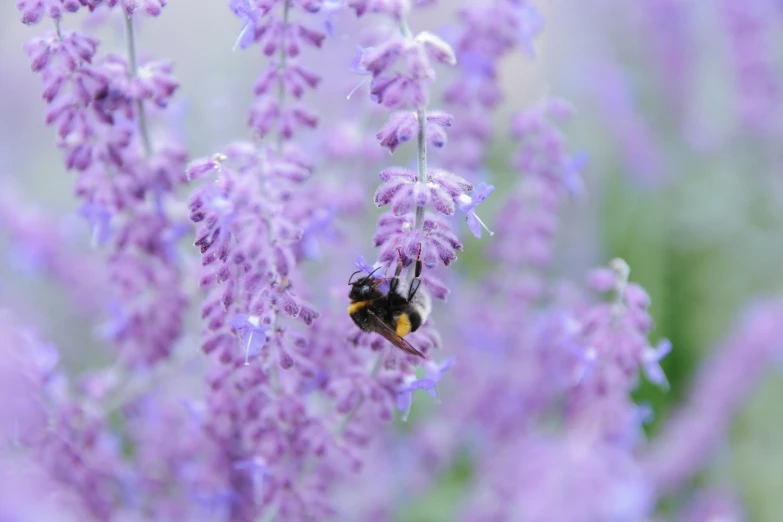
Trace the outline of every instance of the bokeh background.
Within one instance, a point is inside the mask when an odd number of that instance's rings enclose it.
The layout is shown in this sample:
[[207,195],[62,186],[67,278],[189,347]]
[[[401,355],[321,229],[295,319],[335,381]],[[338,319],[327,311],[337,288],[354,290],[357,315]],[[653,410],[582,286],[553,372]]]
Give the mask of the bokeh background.
[[[653,406],[656,420],[648,427],[651,437],[687,392],[692,373],[728,331],[735,317],[760,297],[783,292],[783,191],[781,139],[783,134],[783,8],[778,1],[583,0],[540,3],[547,22],[533,61],[518,51],[504,59],[501,79],[509,100],[493,118],[500,137],[493,146],[485,177],[501,192],[517,178],[508,162],[515,148],[507,133],[510,114],[550,95],[571,101],[577,113],[564,130],[572,146],[588,155],[584,193],[565,204],[556,265],[557,275],[578,278],[588,269],[620,256],[631,265],[631,279],[645,287],[652,298],[653,338],[670,338],[675,350],[662,364],[672,386],[668,393],[643,383],[636,398]],[[46,339],[56,339],[66,366],[75,371],[97,367],[109,360],[100,345],[102,302],[84,285],[97,276],[101,253],[91,249],[88,226],[76,213],[72,175],[64,170],[53,129],[45,127],[39,81],[31,72],[22,45],[40,30],[20,24],[14,2],[2,2],[0,16],[0,305],[10,305]],[[148,51],[174,62],[181,87],[168,122],[183,136],[192,158],[209,155],[233,139],[246,136],[246,109],[252,101],[251,86],[264,58],[258,54],[231,51],[241,26],[221,1],[172,0],[161,18],[143,20],[138,41],[142,56]],[[739,491],[753,521],[780,521],[779,491],[783,491],[783,416],[780,405],[783,383],[779,367],[770,367],[733,424],[729,440],[698,479],[701,484],[726,485]],[[471,471],[458,464],[439,486],[410,501],[400,520],[435,520]],[[345,98],[356,80],[347,69],[342,76],[333,73],[322,90],[322,121],[325,125],[357,110],[356,102]],[[77,291],[50,275],[57,267],[41,266],[43,250],[57,240],[85,271],[70,278]],[[410,24],[449,35],[460,2],[449,0],[421,13]],[[476,280],[490,267],[483,258],[487,242],[465,237],[466,251],[456,269]],[[330,55],[335,61],[352,53],[348,20],[338,19]],[[122,20],[114,19],[97,29],[106,48],[123,48]],[[367,193],[367,227],[348,228],[352,234],[366,234],[367,250],[376,212]],[[39,221],[52,231],[32,241],[18,220],[2,219],[12,212],[40,235]],[[485,220],[492,229],[495,206],[488,201]],[[368,188],[375,182],[375,172],[367,172]],[[74,306],[73,294],[81,294],[83,301]],[[198,337],[196,326],[185,337]]]

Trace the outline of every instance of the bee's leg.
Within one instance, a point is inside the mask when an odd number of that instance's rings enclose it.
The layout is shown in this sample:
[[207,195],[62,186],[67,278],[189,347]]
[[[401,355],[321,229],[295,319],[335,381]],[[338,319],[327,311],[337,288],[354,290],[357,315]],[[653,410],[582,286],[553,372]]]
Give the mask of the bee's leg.
[[420,277],[422,271],[423,265],[422,267],[421,253],[422,247],[420,243],[419,250],[415,264],[414,278],[411,282],[409,289],[408,296],[408,301],[412,300],[420,286],[421,282]]
[[401,249],[398,248],[399,257],[397,266],[395,272],[394,276],[390,279],[390,293],[394,293],[399,285],[399,277],[403,269],[402,254]]

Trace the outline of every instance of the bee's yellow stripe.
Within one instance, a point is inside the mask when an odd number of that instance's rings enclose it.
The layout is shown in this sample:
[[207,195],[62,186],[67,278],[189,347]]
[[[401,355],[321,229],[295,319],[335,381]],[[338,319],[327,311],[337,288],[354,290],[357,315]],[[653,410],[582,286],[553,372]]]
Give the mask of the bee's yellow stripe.
[[359,302],[354,302],[349,305],[347,311],[348,309],[348,314],[351,315],[358,311],[360,309],[368,305],[371,301],[357,301]]
[[397,318],[396,332],[400,337],[404,337],[411,332],[411,322],[407,314],[403,313]]

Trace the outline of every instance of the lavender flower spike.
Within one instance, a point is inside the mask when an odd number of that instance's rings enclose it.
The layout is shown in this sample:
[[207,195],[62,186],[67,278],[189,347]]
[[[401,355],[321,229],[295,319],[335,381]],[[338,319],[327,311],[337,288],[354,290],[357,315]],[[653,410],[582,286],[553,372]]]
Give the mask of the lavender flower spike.
[[[111,337],[125,363],[131,366],[148,366],[168,358],[180,333],[186,301],[181,284],[181,270],[171,244],[187,229],[168,214],[171,196],[184,180],[183,169],[187,152],[174,139],[151,141],[148,113],[167,106],[179,86],[172,75],[172,66],[164,62],[138,62],[133,18],[141,9],[152,17],[159,14],[165,0],[123,0],[128,56],[100,55],[98,39],[60,28],[63,15],[85,5],[93,10],[101,1],[40,0],[36,2],[21,1],[18,5],[25,23],[34,23],[44,14],[55,20],[55,33],[31,40],[26,47],[33,71],[40,75],[43,85],[43,98],[47,105],[46,122],[56,128],[58,135],[57,146],[63,150],[65,167],[77,173],[75,193],[82,200],[81,213],[88,221],[93,245],[108,244],[110,250],[109,277],[113,287],[114,301],[119,304]],[[121,3],[113,0],[106,4],[112,8]],[[147,205],[147,199],[156,201],[154,205]]]

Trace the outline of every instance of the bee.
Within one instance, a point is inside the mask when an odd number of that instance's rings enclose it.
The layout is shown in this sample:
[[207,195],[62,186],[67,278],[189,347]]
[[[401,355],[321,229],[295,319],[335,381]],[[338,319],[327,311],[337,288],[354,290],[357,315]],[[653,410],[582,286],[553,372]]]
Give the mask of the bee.
[[[400,289],[400,277],[403,267],[401,252],[394,276],[390,278],[374,279],[373,275],[380,267],[376,268],[372,273],[353,282],[353,278],[362,271],[353,272],[348,283],[352,287],[349,293],[350,303],[348,313],[357,326],[363,331],[378,333],[403,352],[424,358],[423,354],[403,338],[410,333],[417,330],[426,319],[429,311],[429,303],[424,292],[418,292],[421,282],[420,277],[422,269],[421,248],[415,263],[414,278],[405,292]],[[379,284],[389,279],[389,291],[385,294],[378,289]]]

